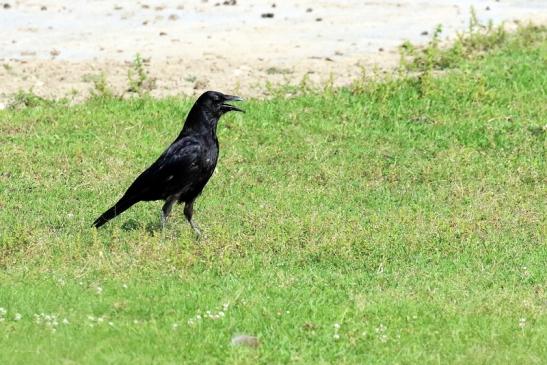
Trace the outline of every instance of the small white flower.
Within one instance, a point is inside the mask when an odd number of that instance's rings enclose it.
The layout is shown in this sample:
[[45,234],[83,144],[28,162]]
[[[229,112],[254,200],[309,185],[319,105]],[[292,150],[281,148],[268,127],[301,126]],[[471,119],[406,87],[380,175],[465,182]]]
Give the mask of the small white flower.
[[14,321],[18,321],[22,319],[22,315],[20,313],[16,313],[14,317]]
[[114,324],[111,320],[110,322],[109,320],[108,325],[113,327],[114,325]]
[[336,330],[340,329],[340,324],[338,323],[336,323],[335,322],[334,327]]
[[102,295],[103,289],[99,286],[98,286],[95,288],[96,294],[100,295],[101,293]]
[[228,303],[224,303],[223,306],[223,310],[226,311],[228,310],[229,306],[229,304]]
[[339,340],[340,339],[340,335],[337,333],[336,332],[333,336],[333,337],[335,340]]
[[519,323],[519,327],[523,329],[526,325],[526,318],[520,318]]
[[69,323],[68,319],[66,318],[64,318],[62,322],[63,324],[68,325]]
[[201,320],[202,318],[202,316],[198,314],[199,315],[196,315],[195,319],[197,320]]
[[379,340],[383,343],[387,342],[388,338],[388,336],[384,334],[383,333],[380,337],[379,335]]
[[172,329],[175,330],[179,327],[179,324],[178,323],[174,323],[172,326]]
[[123,289],[127,289],[128,287],[128,285],[127,284],[123,284],[122,287]]
[[104,321],[104,317],[98,317],[97,320],[98,323],[102,323]]
[[382,324],[381,324],[375,329],[377,333],[381,333],[385,332],[387,328]]
[[221,311],[217,314],[221,317],[224,317],[225,315],[226,314],[222,311]]

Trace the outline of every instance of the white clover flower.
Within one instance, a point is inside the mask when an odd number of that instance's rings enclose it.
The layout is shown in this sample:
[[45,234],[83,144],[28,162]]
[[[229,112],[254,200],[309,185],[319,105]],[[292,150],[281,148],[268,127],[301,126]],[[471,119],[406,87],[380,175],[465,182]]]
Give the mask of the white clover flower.
[[128,287],[128,285],[124,283],[122,286],[123,289],[127,289]]
[[334,340],[339,340],[340,339],[340,335],[337,333],[336,332],[333,336]]
[[340,324],[338,323],[336,323],[335,322],[334,327],[336,330],[340,329]]
[[222,311],[221,311],[217,314],[221,317],[224,317],[225,315],[226,314]]
[[375,329],[377,333],[381,333],[385,332],[387,328],[382,324],[381,324]]
[[68,325],[70,323],[67,318],[64,318],[62,322],[64,325]]
[[102,287],[98,286],[95,288],[96,294],[100,295],[101,293],[102,295],[103,290]]
[[114,326],[114,323],[111,321],[110,322],[109,320],[108,325],[112,327]]
[[20,313],[16,313],[14,316],[14,321],[18,321],[22,319],[22,315]]
[[228,303],[224,303],[223,306],[223,310],[226,311],[228,310],[229,306],[229,304]]

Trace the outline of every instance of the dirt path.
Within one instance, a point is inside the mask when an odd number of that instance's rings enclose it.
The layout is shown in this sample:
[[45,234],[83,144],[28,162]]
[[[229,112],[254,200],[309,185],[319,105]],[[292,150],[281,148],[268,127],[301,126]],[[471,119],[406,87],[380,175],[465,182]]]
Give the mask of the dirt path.
[[0,72],[0,102],[4,105],[9,96],[18,90],[31,90],[40,95],[50,97],[73,95],[77,101],[87,96],[94,76],[103,73],[116,91],[127,88],[127,74],[130,62],[138,52],[147,62],[147,69],[156,82],[152,94],[156,96],[197,93],[207,89],[217,89],[244,95],[267,95],[266,83],[299,82],[306,73],[312,82],[323,82],[332,77],[336,84],[346,84],[360,74],[362,67],[370,70],[375,65],[387,69],[398,62],[397,46],[406,39],[419,43],[425,43],[436,24],[442,24],[447,36],[466,27],[471,6],[475,7],[479,20],[509,21],[515,19],[547,20],[547,1],[487,0],[409,0],[387,1],[236,0],[150,1],[118,0],[114,1],[4,0],[0,2]]

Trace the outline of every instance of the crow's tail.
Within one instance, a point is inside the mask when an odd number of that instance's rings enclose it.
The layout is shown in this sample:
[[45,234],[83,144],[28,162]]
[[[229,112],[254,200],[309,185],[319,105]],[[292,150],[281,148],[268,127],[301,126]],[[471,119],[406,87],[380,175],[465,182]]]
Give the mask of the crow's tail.
[[105,212],[93,222],[92,226],[96,228],[100,227],[109,221],[122,213],[136,203],[136,201],[132,199],[128,198],[124,196],[113,206]]

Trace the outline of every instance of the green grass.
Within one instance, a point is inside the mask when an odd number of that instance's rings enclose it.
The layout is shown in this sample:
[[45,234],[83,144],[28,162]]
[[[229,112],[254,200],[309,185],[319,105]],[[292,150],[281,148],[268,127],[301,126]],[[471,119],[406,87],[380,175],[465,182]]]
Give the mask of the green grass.
[[[543,364],[547,356],[546,128],[547,104],[547,31],[543,28],[526,28],[479,52],[452,55],[448,67],[426,67],[416,74],[380,81],[362,80],[349,88],[304,93],[298,97],[246,102],[247,114],[226,116],[219,127],[221,154],[218,169],[196,205],[195,217],[208,237],[197,242],[178,207],[164,233],[158,229],[161,202],[139,204],[100,230],[90,229],[91,222],[121,195],[133,178],[153,161],[178,133],[192,100],[137,98],[129,101],[98,97],[75,107],[21,95],[12,109],[0,111],[0,304],[7,312],[0,320],[0,364],[212,364],[334,363],[351,364]],[[230,346],[233,334],[258,335],[261,345],[256,349]]]

